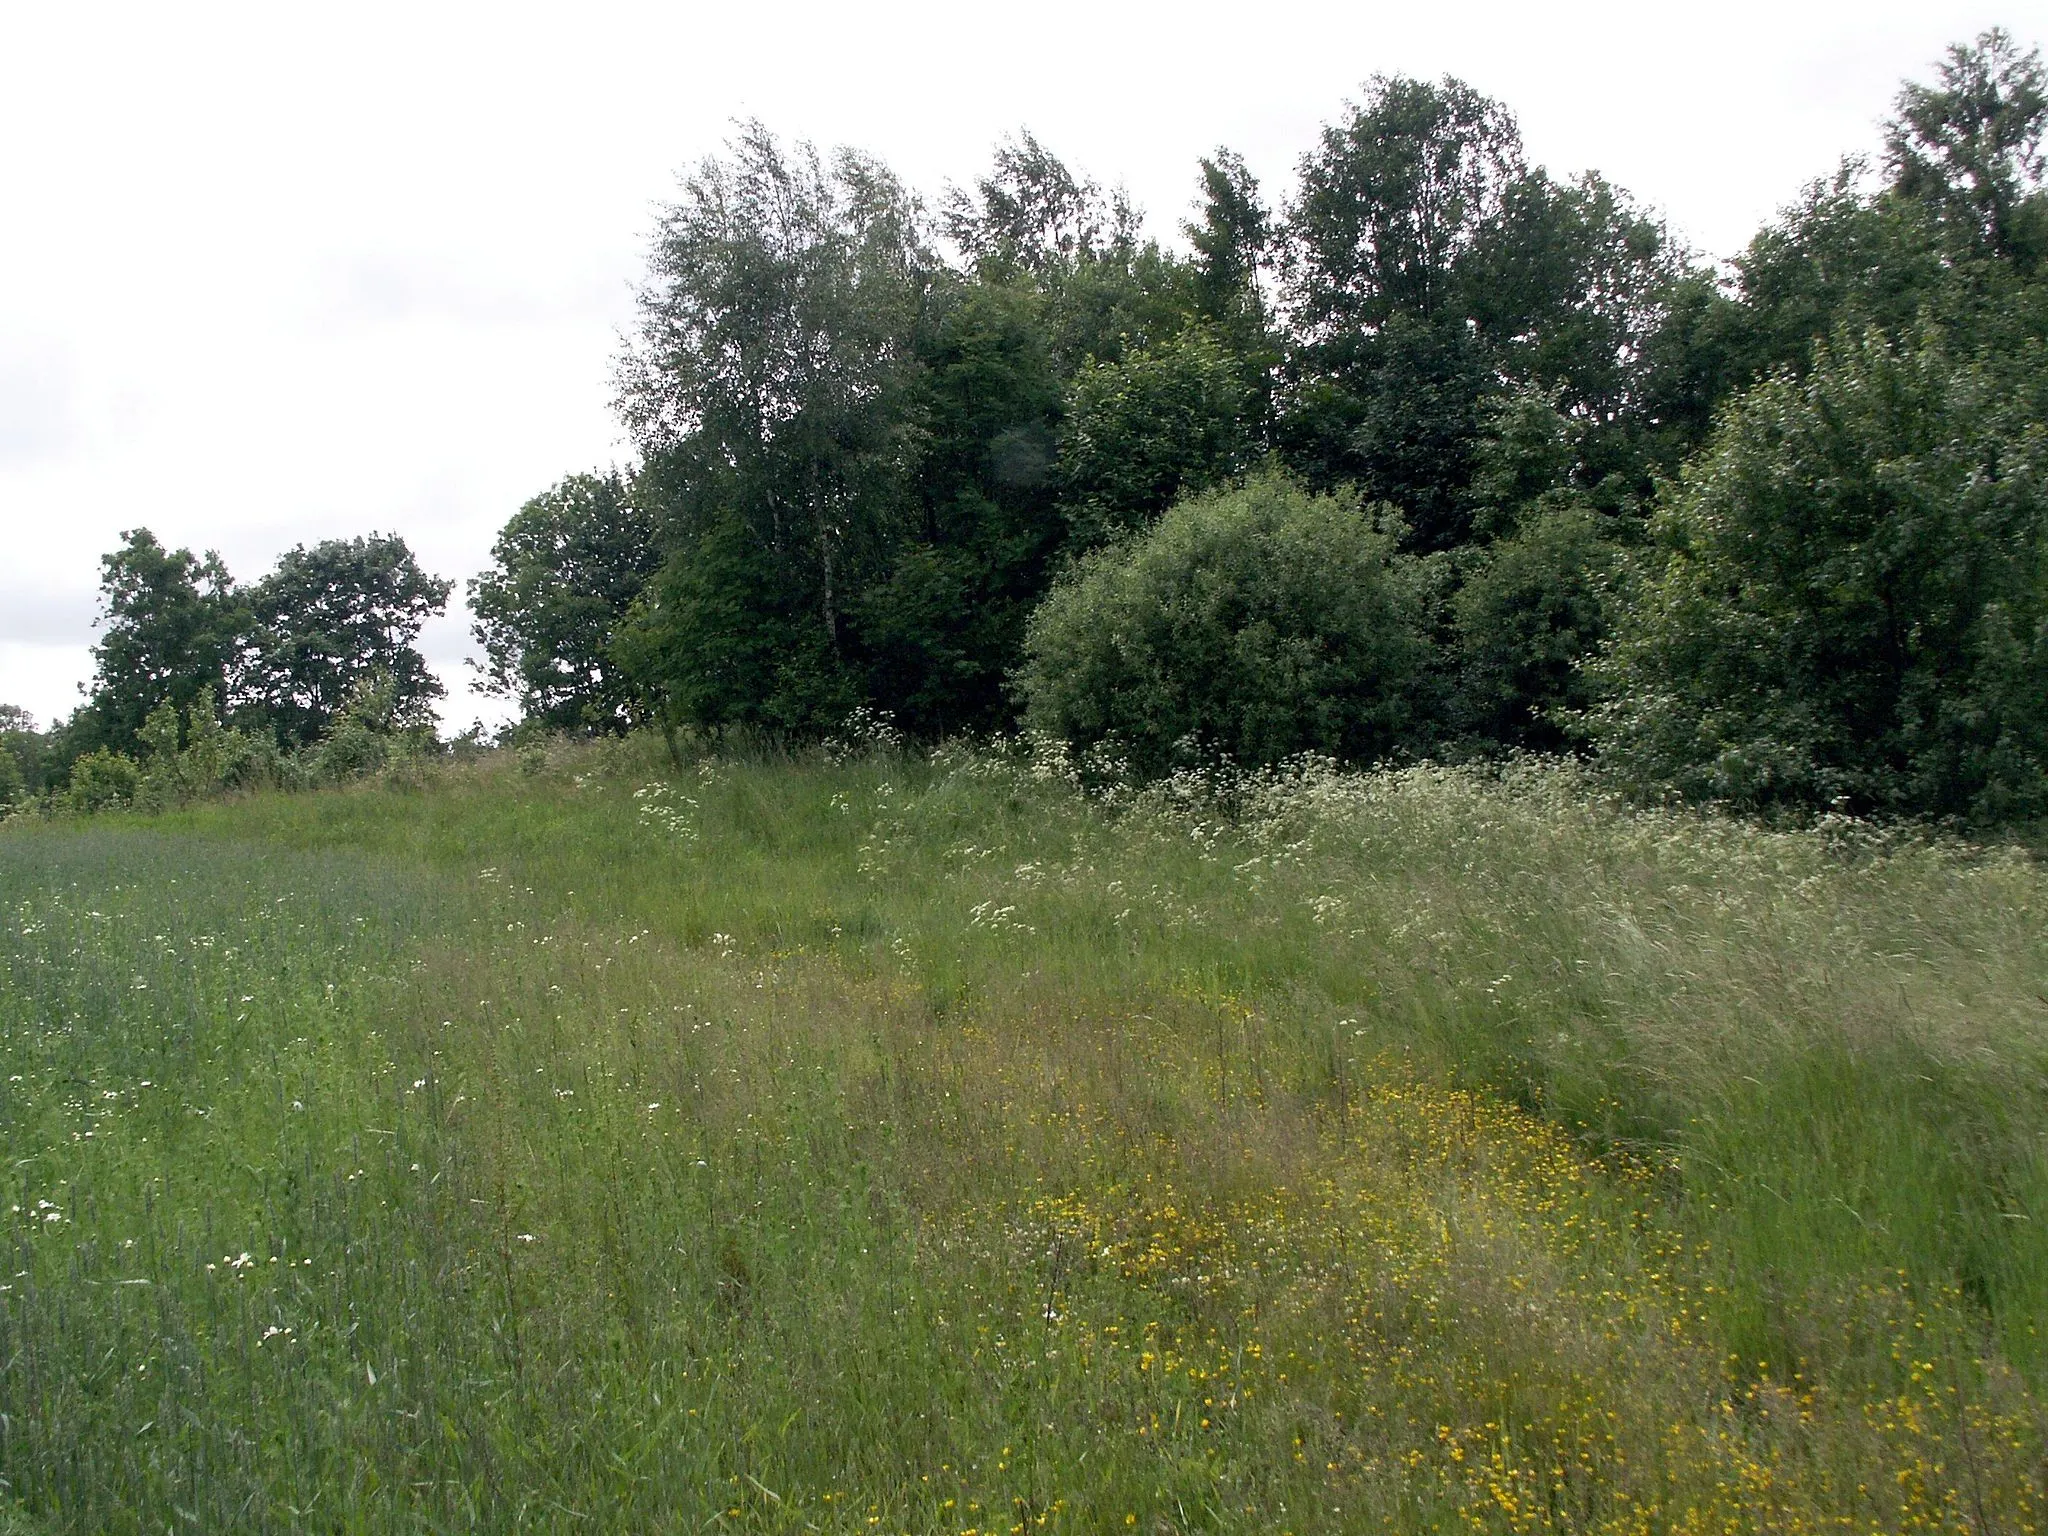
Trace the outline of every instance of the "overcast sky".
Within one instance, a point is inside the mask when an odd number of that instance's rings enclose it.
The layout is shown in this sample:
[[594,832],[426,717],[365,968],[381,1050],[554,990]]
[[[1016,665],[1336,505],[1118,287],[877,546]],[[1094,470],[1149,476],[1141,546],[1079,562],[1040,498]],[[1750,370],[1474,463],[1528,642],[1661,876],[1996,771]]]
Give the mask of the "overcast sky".
[[[48,720],[73,708],[90,667],[98,557],[138,524],[172,545],[219,549],[238,578],[254,580],[291,544],[373,531],[399,531],[433,572],[466,578],[484,565],[494,532],[519,503],[566,472],[625,461],[628,451],[607,408],[609,374],[654,213],[682,167],[717,149],[735,116],[758,116],[782,134],[868,149],[926,193],[980,172],[996,139],[1025,125],[1078,169],[1128,188],[1168,237],[1191,202],[1197,155],[1234,146],[1276,195],[1314,134],[1373,73],[1457,74],[1517,111],[1531,159],[1562,175],[1595,168],[1660,209],[1694,247],[1721,257],[1844,153],[1872,151],[1900,78],[1924,77],[1944,46],[2002,23],[2030,46],[2048,36],[2048,0],[1992,6],[1936,0],[1736,0],[1709,8],[1623,3],[1074,4],[466,5],[40,5],[0,0],[0,697]],[[446,725],[504,713],[471,689],[466,612],[432,626],[423,646],[450,689]]]

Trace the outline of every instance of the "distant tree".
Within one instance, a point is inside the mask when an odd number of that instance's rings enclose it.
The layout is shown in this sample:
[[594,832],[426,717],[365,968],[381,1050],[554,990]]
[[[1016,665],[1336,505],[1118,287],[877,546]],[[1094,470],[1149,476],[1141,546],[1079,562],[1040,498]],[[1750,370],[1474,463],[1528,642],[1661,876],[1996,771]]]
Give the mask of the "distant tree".
[[1514,117],[1461,82],[1382,78],[1302,163],[1300,188],[1285,221],[1289,355],[1276,439],[1288,459],[1317,484],[1350,483],[1403,509],[1419,549],[1449,550],[1471,537],[1470,484],[1498,393],[1535,387],[1575,421],[1573,481],[1583,487],[1610,480],[1609,501],[1641,497],[1688,443],[1656,429],[1650,413],[1671,391],[1669,315],[1672,297],[1692,274],[1661,226],[1597,176],[1562,185],[1526,165]]
[[1783,367],[1802,373],[1838,326],[1876,327],[1898,341],[1916,332],[1925,314],[1948,303],[1956,282],[1936,222],[1919,202],[1873,195],[1864,186],[1866,167],[1849,160],[1829,179],[1810,184],[1795,203],[1753,239],[1734,262],[1741,308],[1740,381],[1743,385]]
[[1663,226],[1621,191],[1594,174],[1561,185],[1539,169],[1510,184],[1457,267],[1461,304],[1498,378],[1543,393],[1575,426],[1573,479],[1589,490],[1611,476],[1619,480],[1608,498],[1648,495],[1654,472],[1675,468],[1675,458],[1659,462],[1660,443],[1651,442],[1652,406],[1659,388],[1653,339],[1667,326],[1676,288],[1695,275]]
[[620,405],[648,464],[643,484],[662,514],[671,567],[641,607],[631,647],[635,682],[652,704],[710,729],[735,724],[796,733],[833,725],[861,695],[859,656],[845,619],[864,587],[886,568],[905,531],[917,330],[933,263],[922,246],[915,205],[882,165],[844,150],[827,166],[808,145],[785,151],[760,124],[745,125],[724,157],[701,164],[661,220],[637,338],[619,367]]
[[1248,402],[1248,427],[1260,449],[1270,446],[1277,369],[1283,358],[1269,288],[1279,255],[1278,231],[1256,181],[1240,157],[1225,148],[1200,161],[1201,189],[1200,219],[1184,222],[1181,229],[1193,251],[1192,308],[1238,361]]
[[1298,196],[1288,218],[1294,319],[1310,345],[1341,355],[1398,313],[1430,319],[1458,304],[1457,264],[1499,210],[1508,189],[1526,174],[1519,129],[1507,109],[1453,78],[1436,83],[1382,75],[1369,82],[1365,102],[1353,106],[1345,120],[1323,129],[1318,147],[1302,160]]
[[950,187],[941,205],[940,224],[945,235],[975,264],[1019,269],[1037,278],[1061,268],[1069,268],[1109,247],[1134,244],[1137,218],[1124,198],[1106,198],[1096,183],[1078,175],[1026,130],[997,148],[991,173],[978,180],[972,191]]
[[1998,258],[2023,257],[2029,264],[2047,253],[2048,211],[2042,204],[2043,136],[2048,127],[2048,77],[2037,48],[2022,54],[2008,32],[1993,28],[1970,45],[1953,45],[1938,67],[1938,85],[1906,84],[1900,92],[1886,135],[1886,158],[1899,194],[1926,206],[1945,226],[1960,230]]
[[634,694],[611,652],[613,638],[661,560],[656,519],[638,504],[620,474],[575,474],[525,503],[501,531],[492,551],[493,567],[469,583],[474,635],[486,654],[485,675],[494,691],[517,699],[526,718],[564,729],[623,732],[636,716]]
[[1107,743],[1145,774],[1169,770],[1184,753],[1223,753],[1244,764],[1271,762],[1308,749],[1365,762],[1426,746],[1434,712],[1421,563],[1398,552],[1399,529],[1363,509],[1353,496],[1315,497],[1284,477],[1264,474],[1241,488],[1181,502],[1141,536],[1086,559],[1032,618],[1021,682],[1033,725],[1085,749]]
[[970,281],[1026,287],[1040,295],[1038,314],[1055,367],[1068,376],[1090,363],[1119,361],[1128,350],[1158,343],[1178,333],[1199,312],[1195,267],[1140,235],[1141,213],[1121,192],[1106,196],[1027,133],[997,148],[994,166],[971,193],[950,188],[940,214],[941,229],[970,261]]
[[243,673],[240,696],[284,746],[310,746],[325,735],[348,700],[372,679],[388,680],[396,712],[408,726],[431,721],[433,701],[445,692],[414,645],[424,621],[443,612],[454,583],[425,573],[401,536],[373,535],[345,540],[335,539],[286,551],[272,572],[247,593],[255,624],[252,654]]
[[29,792],[27,775],[20,757],[8,739],[8,733],[0,733],[0,818],[4,816],[24,799]]
[[132,750],[150,713],[166,703],[182,712],[207,687],[221,694],[246,642],[251,615],[222,561],[214,552],[197,558],[187,549],[167,550],[148,529],[125,531],[121,547],[101,558],[101,635],[94,649],[95,671],[84,716],[69,732],[80,752],[100,745],[116,751]]
[[2041,350],[1957,359],[1936,336],[1902,348],[1870,329],[1842,332],[1820,349],[1805,380],[1781,372],[1740,399],[1683,478],[1660,522],[1662,560],[1618,612],[1616,640],[1595,669],[1613,695],[1591,721],[1609,764],[1631,785],[1753,807],[1842,805],[1853,810],[1997,819],[2048,812],[2048,470],[2040,424],[2048,412],[2048,373]]
[[1262,199],[1257,182],[1238,154],[1223,148],[1200,161],[1202,203],[1200,219],[1182,225],[1193,252],[1196,277],[1193,294],[1200,313],[1213,324],[1225,327],[1245,323],[1254,335],[1262,333],[1269,319],[1263,280],[1274,255],[1275,232],[1271,215]]
[[36,719],[28,710],[12,705],[0,705],[0,812],[42,788],[46,742],[36,728]]

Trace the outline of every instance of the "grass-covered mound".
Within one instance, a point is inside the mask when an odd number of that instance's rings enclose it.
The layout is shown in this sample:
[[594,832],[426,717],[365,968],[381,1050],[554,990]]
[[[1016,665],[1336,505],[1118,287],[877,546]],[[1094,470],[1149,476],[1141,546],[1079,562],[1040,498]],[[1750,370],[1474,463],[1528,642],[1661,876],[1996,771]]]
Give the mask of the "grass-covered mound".
[[2048,875],[2022,855],[1876,837],[1851,823],[1795,834],[1606,806],[1565,768],[1347,776],[1316,770],[1086,799],[1058,760],[945,754],[706,762],[679,778],[639,745],[490,760],[415,784],[244,800],[158,817],[10,825],[0,836],[0,1079],[13,1255],[0,1289],[0,1471],[17,1529],[1097,1530],[2034,1528],[2040,1521],[2048,1298]]

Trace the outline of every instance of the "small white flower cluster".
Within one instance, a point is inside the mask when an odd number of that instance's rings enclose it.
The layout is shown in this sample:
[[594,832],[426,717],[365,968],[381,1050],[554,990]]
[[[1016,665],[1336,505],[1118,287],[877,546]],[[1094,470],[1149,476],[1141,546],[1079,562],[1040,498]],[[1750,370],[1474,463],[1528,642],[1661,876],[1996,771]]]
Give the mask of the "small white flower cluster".
[[904,744],[904,735],[894,724],[891,713],[862,705],[852,710],[843,722],[840,732],[821,743],[820,750],[829,763],[842,763],[866,756],[900,751]]
[[994,932],[1011,931],[1026,933],[1036,932],[1034,927],[1016,919],[1015,915],[1017,908],[1013,905],[999,905],[992,899],[978,904],[971,909],[969,926]]
[[638,814],[641,822],[684,844],[694,843],[698,837],[694,816],[699,802],[670,785],[657,782],[648,784],[633,793],[639,805]]

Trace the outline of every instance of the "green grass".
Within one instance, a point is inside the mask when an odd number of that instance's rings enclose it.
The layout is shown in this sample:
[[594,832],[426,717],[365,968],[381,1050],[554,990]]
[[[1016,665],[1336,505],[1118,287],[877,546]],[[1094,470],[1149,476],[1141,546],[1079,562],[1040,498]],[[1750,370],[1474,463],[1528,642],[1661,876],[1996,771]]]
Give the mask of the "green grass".
[[1057,761],[954,754],[708,761],[679,776],[635,743],[443,770],[420,782],[0,831],[0,1083],[12,1260],[0,1285],[0,1529],[648,1530],[2034,1529],[2041,1523],[2048,1298],[2048,878],[2027,856],[1825,827],[1803,834],[1608,807],[1568,769],[1293,776],[1084,799]]

